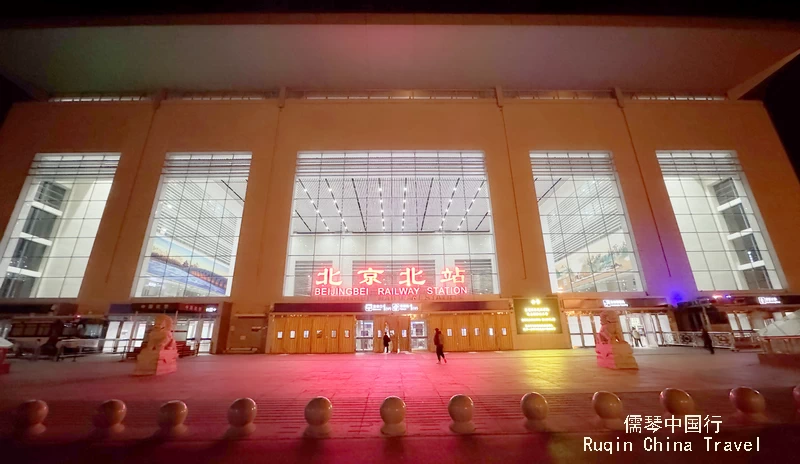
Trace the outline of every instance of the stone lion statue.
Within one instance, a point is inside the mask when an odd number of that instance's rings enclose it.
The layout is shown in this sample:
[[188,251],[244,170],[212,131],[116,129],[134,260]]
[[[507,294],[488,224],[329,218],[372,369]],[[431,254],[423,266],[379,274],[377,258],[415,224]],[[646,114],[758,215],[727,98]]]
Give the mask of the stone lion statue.
[[178,356],[177,347],[173,334],[173,319],[166,315],[158,315],[155,319],[154,325],[151,327],[146,336],[140,352],[137,358],[137,363],[133,375],[138,376],[168,374],[177,370],[177,360]]
[[618,316],[614,311],[603,311],[600,315],[601,327],[596,337],[596,344],[601,345],[622,343],[626,343],[624,340],[619,321]]
[[146,342],[148,350],[169,350],[176,349],[176,345],[173,334],[173,322],[172,318],[166,315],[157,315],[154,324],[150,331]]

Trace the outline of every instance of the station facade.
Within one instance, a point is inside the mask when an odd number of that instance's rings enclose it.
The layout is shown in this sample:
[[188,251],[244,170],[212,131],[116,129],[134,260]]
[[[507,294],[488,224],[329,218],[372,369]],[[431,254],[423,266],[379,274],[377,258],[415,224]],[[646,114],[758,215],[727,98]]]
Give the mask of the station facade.
[[2,243],[2,312],[8,317],[64,304],[86,317],[106,318],[106,339],[130,340],[142,337],[154,313],[174,313],[180,329],[215,353],[309,353],[383,351],[382,335],[389,333],[394,351],[432,350],[433,329],[441,328],[449,351],[593,347],[601,311],[617,311],[627,339],[635,327],[646,347],[663,345],[668,333],[700,329],[680,313],[689,301],[711,302],[724,316],[704,319],[716,330],[749,333],[795,310],[793,293],[800,293],[800,253],[794,236],[800,225],[800,186],[761,102],[718,99],[643,100],[612,92],[589,99],[507,99],[500,89],[467,99],[396,100],[316,100],[273,95],[250,101],[200,101],[163,97],[136,101],[23,103],[13,107],[0,131],[0,222],[7,225]]

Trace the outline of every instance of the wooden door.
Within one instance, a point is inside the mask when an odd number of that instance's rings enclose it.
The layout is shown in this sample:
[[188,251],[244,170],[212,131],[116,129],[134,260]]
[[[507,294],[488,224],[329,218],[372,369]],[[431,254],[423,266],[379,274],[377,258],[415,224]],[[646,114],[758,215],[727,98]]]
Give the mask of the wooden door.
[[457,331],[454,335],[456,336],[456,341],[457,351],[470,351],[469,342],[469,316],[460,314],[456,316],[456,325]]
[[383,352],[384,348],[383,343],[383,338],[384,330],[386,323],[386,316],[382,315],[374,315],[373,318],[373,352],[378,353]]
[[483,319],[481,314],[472,314],[468,316],[468,335],[469,343],[468,345],[469,351],[485,351],[485,346],[483,336],[485,333],[485,329],[483,323]]
[[311,353],[326,353],[327,341],[329,334],[325,331],[326,321],[330,316],[316,316],[312,318],[311,345]]
[[398,316],[399,335],[400,351],[411,352],[411,346],[410,339],[411,341],[410,326],[411,318],[407,316]]
[[286,353],[284,345],[284,340],[289,334],[285,331],[286,323],[286,317],[278,317],[272,316],[273,336],[270,342],[270,353]]
[[298,353],[312,353],[312,338],[314,317],[310,316],[302,316],[300,318],[298,336]]
[[443,324],[442,332],[444,336],[444,351],[459,351],[457,342],[459,331],[458,333],[456,316],[448,315],[442,317],[442,326]]
[[439,327],[442,332],[441,337],[444,337],[445,331],[443,327],[443,321],[441,315],[427,315],[425,318],[427,325],[428,351],[435,352],[434,335],[435,337],[435,329]]
[[488,351],[494,351],[498,350],[497,323],[497,318],[495,314],[486,313],[482,315],[483,319],[483,325],[485,329],[483,336],[485,349]]
[[300,317],[286,317],[286,327],[283,346],[284,346],[284,352],[293,354],[298,352],[300,334],[299,329]]
[[339,338],[341,335],[339,329],[341,316],[329,316],[325,318],[324,331],[326,344],[325,349],[325,353],[339,353]]
[[513,344],[511,332],[511,321],[509,313],[497,313],[497,323],[498,327],[497,331],[498,341],[498,346],[499,350],[509,350],[513,349]]
[[341,316],[339,325],[338,340],[339,345],[338,349],[340,353],[355,353],[355,331],[356,317],[351,315],[352,316]]

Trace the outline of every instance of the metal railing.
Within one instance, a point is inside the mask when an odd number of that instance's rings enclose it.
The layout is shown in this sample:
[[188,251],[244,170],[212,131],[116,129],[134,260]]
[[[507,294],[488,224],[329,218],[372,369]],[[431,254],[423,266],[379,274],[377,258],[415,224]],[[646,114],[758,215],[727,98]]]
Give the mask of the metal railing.
[[[35,342],[27,341],[15,343],[13,347],[8,349],[9,353],[13,353],[15,358],[28,358],[32,361],[36,361],[44,357],[55,361],[59,361],[66,358],[73,358],[74,362],[76,358],[94,355],[114,355],[121,356],[121,361],[135,356],[143,343],[143,339],[118,338],[108,338],[104,339],[70,339],[58,341],[55,352],[43,353],[42,344]],[[212,339],[204,338],[198,343],[193,339],[186,341],[186,348],[183,348],[181,356],[195,355],[209,352]]]
[[[704,343],[702,337],[702,332],[698,331],[679,331],[675,332],[663,332],[663,346],[678,346],[703,347]],[[729,332],[708,332],[711,338],[713,348],[720,348],[736,350],[736,340],[733,333]]]
[[800,335],[788,335],[784,336],[768,336],[759,338],[760,345],[764,353],[771,354],[800,354]]

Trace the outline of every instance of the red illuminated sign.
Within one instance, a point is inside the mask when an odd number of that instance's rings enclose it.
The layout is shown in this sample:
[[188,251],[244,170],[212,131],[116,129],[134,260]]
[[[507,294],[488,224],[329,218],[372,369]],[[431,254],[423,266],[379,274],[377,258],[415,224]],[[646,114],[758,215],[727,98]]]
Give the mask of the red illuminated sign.
[[435,286],[436,279],[431,280],[425,276],[424,270],[413,267],[406,267],[398,273],[397,285],[386,285],[383,280],[386,276],[386,271],[382,269],[376,269],[371,266],[366,269],[358,270],[354,275],[354,282],[358,282],[356,287],[342,287],[341,272],[332,267],[326,267],[317,272],[314,281],[313,296],[398,296],[415,297],[429,295],[458,295],[470,293],[465,284],[465,272],[457,266],[452,268],[448,267],[441,271],[440,284],[451,284],[442,286]]

